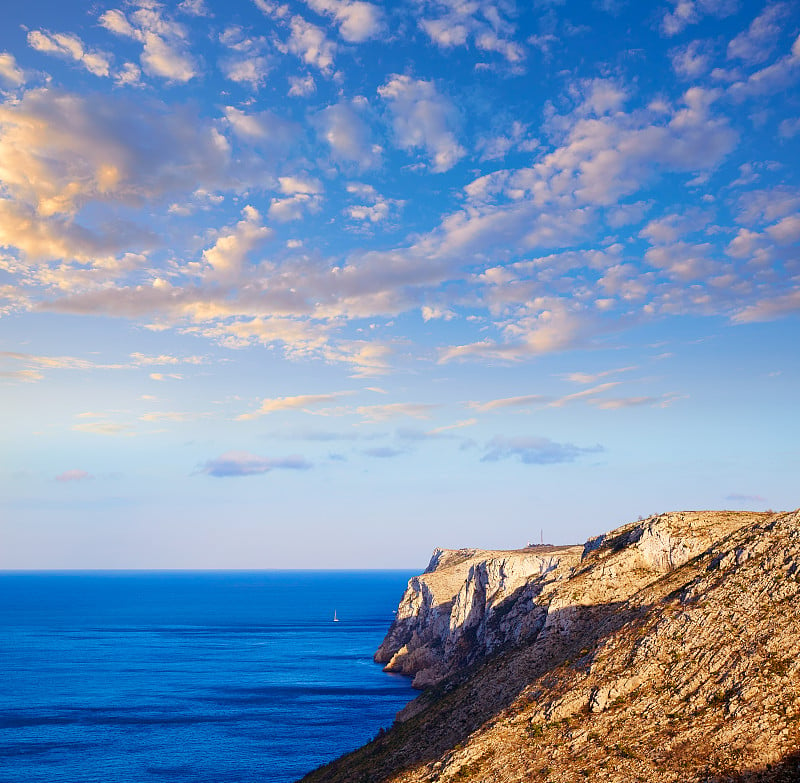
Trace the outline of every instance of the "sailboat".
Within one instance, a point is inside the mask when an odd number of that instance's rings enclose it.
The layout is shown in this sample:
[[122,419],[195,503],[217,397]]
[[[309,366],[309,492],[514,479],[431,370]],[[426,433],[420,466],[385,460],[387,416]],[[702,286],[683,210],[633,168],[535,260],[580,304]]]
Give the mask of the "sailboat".
[[337,615],[336,610],[334,610],[333,622],[339,622]]

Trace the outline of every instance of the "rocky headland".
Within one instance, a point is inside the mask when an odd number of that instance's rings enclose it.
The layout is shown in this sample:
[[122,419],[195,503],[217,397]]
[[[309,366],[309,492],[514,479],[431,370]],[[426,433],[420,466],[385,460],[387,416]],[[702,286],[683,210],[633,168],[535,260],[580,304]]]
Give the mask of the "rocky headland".
[[534,547],[513,551],[437,550],[424,573],[410,580],[390,630],[375,656],[390,671],[406,674],[424,691],[399,714],[393,726],[364,747],[308,775],[307,782],[369,782],[530,781],[695,782],[800,781],[800,510],[791,513],[685,512],[659,515],[625,525],[580,546]]

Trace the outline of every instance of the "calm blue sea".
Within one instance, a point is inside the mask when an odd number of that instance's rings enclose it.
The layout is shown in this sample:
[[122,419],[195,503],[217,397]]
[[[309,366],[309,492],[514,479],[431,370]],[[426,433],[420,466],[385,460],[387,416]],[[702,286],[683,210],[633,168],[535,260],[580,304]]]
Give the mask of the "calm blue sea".
[[371,658],[387,629],[410,573],[386,572],[216,572],[0,573],[0,783],[121,782],[286,783],[370,739],[415,695],[406,678],[385,674]]

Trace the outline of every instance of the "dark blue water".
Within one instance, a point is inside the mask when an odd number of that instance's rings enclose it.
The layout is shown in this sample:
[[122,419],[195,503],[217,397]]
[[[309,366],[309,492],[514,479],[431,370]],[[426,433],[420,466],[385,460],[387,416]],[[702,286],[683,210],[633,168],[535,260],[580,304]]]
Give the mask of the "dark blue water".
[[[384,674],[371,658],[387,629],[409,574],[398,572],[239,572],[163,573],[0,574],[0,783],[50,783],[56,781],[197,782],[286,783],[372,738],[414,694],[406,678]],[[332,622],[334,609],[341,621]]]

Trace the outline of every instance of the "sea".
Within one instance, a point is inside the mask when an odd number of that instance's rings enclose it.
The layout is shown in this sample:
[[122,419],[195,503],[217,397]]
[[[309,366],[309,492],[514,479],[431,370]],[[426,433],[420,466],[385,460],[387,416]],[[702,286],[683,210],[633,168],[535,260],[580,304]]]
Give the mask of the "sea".
[[397,571],[266,571],[258,572],[0,572],[0,783],[108,783],[113,780],[128,783],[287,783],[373,738],[415,694],[407,678],[384,673],[371,657],[388,629],[410,573]]

